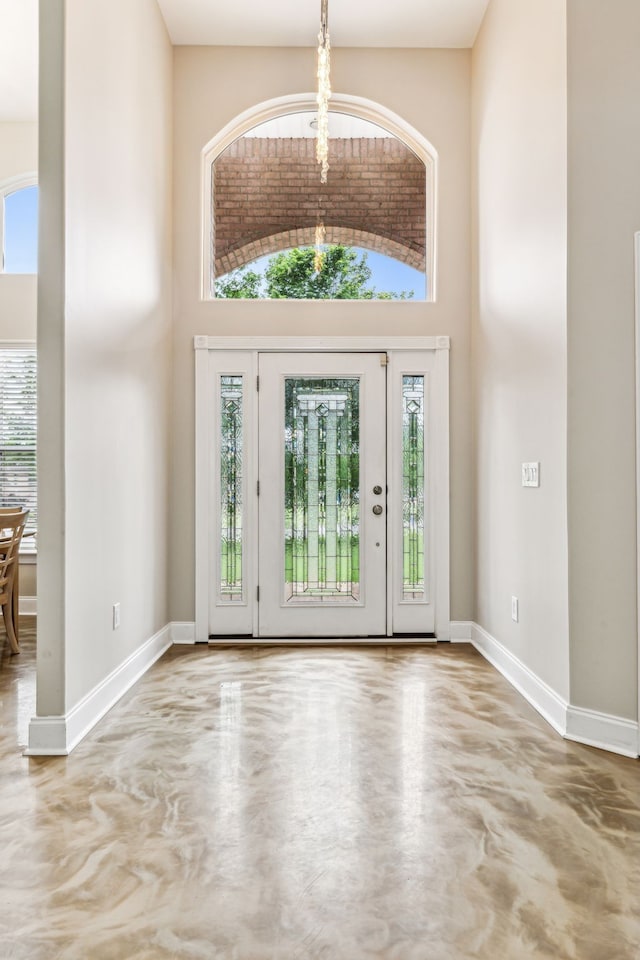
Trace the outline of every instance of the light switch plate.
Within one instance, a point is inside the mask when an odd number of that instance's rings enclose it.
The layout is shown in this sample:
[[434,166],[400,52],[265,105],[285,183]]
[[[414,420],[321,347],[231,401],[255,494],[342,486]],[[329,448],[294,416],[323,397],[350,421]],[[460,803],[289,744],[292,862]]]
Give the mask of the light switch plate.
[[540,467],[539,462],[529,462],[527,463],[522,463],[522,487],[539,487]]

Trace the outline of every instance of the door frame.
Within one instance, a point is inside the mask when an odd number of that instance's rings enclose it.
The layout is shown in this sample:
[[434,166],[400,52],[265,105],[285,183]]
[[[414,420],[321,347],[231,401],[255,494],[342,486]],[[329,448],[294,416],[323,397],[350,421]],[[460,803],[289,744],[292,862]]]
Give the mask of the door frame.
[[[433,531],[433,582],[435,613],[435,633],[438,640],[450,640],[450,524],[449,459],[449,364],[450,338],[446,336],[409,337],[222,337],[199,335],[194,337],[195,369],[195,642],[209,642],[209,597],[213,571],[210,547],[214,521],[211,498],[214,469],[212,462],[210,440],[214,426],[214,414],[211,402],[209,353],[243,352],[252,356],[246,373],[256,377],[258,354],[270,352],[313,353],[386,353],[388,357],[388,398],[395,373],[409,352],[433,352],[431,406],[432,452],[430,502]],[[388,643],[393,635],[392,602],[395,565],[393,550],[393,536],[387,536],[387,637],[377,638],[377,642]],[[387,429],[387,471],[390,499],[393,495],[391,484],[394,469],[391,462],[393,418],[389,417]],[[251,606],[254,635],[245,641],[252,644],[273,643],[273,639],[255,637],[258,602],[254,591],[247,603]],[[252,436],[256,437],[258,412],[257,391],[252,390],[247,400]],[[247,552],[250,557],[253,583],[257,583],[257,549],[249,542]],[[250,511],[255,511],[254,497],[250,497],[247,505]]]

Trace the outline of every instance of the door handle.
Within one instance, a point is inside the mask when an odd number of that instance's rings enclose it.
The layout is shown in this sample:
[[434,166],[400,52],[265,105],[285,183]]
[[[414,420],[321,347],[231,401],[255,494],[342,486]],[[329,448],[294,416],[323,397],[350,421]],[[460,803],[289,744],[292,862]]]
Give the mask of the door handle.
[[373,514],[377,516],[381,515],[383,512],[383,507],[379,504],[375,504],[372,509]]

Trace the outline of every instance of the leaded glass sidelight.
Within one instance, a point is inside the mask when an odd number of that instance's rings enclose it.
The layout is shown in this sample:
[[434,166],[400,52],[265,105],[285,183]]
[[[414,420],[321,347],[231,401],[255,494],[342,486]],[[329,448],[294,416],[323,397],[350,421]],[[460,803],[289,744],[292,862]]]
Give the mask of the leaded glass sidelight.
[[402,381],[403,407],[402,489],[403,505],[402,511],[403,523],[402,539],[403,549],[403,600],[425,600],[424,561],[424,376],[404,375]]
[[243,601],[243,376],[222,375],[220,379],[220,580],[219,587],[221,600],[229,602]]
[[352,602],[358,600],[360,591],[359,514],[359,455],[360,435],[359,412],[359,378],[300,378],[285,378],[285,600],[290,601],[311,601]]

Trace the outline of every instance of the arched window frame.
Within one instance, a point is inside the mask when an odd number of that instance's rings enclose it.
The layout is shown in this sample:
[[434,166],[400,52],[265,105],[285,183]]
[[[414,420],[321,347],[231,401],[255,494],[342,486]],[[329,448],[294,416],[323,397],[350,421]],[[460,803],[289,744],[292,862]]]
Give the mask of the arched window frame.
[[0,182],[0,275],[12,275],[5,272],[5,203],[7,198],[23,189],[38,185],[37,172],[31,171],[4,180]]
[[[201,235],[201,298],[207,301],[216,299],[213,290],[214,268],[214,212],[212,182],[212,165],[220,154],[235,140],[260,123],[293,113],[317,110],[316,93],[308,93],[272,99],[259,104],[237,116],[206,144],[201,153]],[[330,111],[350,115],[379,125],[402,141],[421,159],[425,166],[426,188],[426,235],[425,239],[426,261],[425,272],[429,282],[428,287],[429,294],[425,302],[435,302],[437,298],[437,204],[438,155],[436,150],[426,138],[398,115],[377,103],[360,97],[333,93],[330,102]]]

